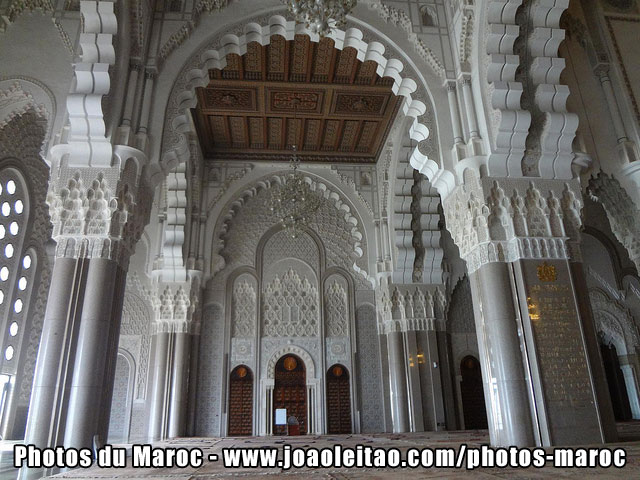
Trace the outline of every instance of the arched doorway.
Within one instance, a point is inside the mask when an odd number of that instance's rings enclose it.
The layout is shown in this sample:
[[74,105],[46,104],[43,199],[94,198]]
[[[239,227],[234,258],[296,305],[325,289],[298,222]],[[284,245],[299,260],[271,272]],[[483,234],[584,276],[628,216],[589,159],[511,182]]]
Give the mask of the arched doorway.
[[275,369],[275,382],[273,396],[273,406],[274,410],[273,415],[274,420],[273,433],[277,435],[282,435],[286,434],[286,426],[275,426],[275,410],[283,408],[287,409],[287,418],[294,416],[300,424],[300,434],[306,434],[307,430],[307,394],[305,365],[301,359],[295,355],[287,354],[280,358],[277,363]]
[[344,366],[336,364],[329,368],[327,375],[327,395],[326,399],[327,407],[327,425],[329,434],[347,434],[352,433],[351,410],[350,388],[349,375],[348,371]]
[[228,436],[245,436],[252,435],[253,419],[253,374],[247,366],[241,365],[234,368],[230,375],[229,402],[229,413]]
[[461,362],[460,368],[461,372],[461,392],[463,408],[464,425],[466,429],[487,429],[488,427],[484,397],[481,371],[479,361],[474,356],[468,355]]
[[605,345],[601,343],[601,352],[608,386],[616,421],[626,421],[632,418],[630,405],[626,387],[623,373],[620,366],[617,349],[613,344],[609,345]]

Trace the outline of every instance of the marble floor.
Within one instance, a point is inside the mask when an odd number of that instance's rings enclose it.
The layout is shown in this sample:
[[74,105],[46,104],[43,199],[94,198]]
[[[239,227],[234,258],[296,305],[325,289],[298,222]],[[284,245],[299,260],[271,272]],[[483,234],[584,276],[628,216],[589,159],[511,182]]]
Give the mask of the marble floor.
[[[209,462],[205,460],[204,465],[198,468],[136,468],[106,469],[94,467],[87,469],[79,469],[59,474],[50,478],[83,479],[133,479],[137,478],[159,480],[212,480],[238,478],[285,478],[289,480],[342,479],[374,479],[391,478],[399,475],[404,479],[460,479],[465,478],[494,479],[542,479],[546,478],[583,480],[593,478],[603,479],[614,478],[640,478],[640,421],[618,424],[620,443],[606,447],[623,447],[627,454],[627,463],[623,469],[608,468],[584,469],[555,469],[550,466],[542,468],[479,468],[471,471],[450,468],[412,469],[348,469],[344,468],[312,469],[292,469],[285,472],[281,469],[253,468],[226,470],[221,461]],[[206,456],[211,453],[220,453],[224,447],[280,447],[287,442],[293,447],[314,448],[330,447],[337,443],[345,447],[359,445],[388,448],[395,447],[403,451],[412,447],[452,447],[458,449],[462,443],[470,447],[478,447],[489,442],[487,431],[457,431],[453,432],[431,432],[407,434],[340,435],[287,437],[204,438],[189,438],[173,440],[156,444],[168,447],[201,448]],[[0,479],[15,479],[16,475],[9,462],[11,455],[5,455],[12,450],[8,444],[1,444],[0,449],[3,453],[0,474]]]

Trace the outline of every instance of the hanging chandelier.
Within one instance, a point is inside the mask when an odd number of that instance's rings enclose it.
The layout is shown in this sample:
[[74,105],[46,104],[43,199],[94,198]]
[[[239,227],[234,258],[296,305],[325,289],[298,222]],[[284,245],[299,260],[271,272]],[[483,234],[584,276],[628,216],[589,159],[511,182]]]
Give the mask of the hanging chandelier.
[[[271,189],[271,195],[268,201],[268,206],[273,215],[277,217],[284,230],[292,238],[296,238],[302,233],[303,227],[307,226],[315,213],[321,206],[324,197],[318,192],[313,190],[310,184],[298,169],[300,160],[297,154],[297,148],[295,144],[292,146],[293,152],[289,163],[290,171],[285,177],[283,183]],[[294,99],[294,122],[296,110],[298,99]]]
[[316,33],[322,37],[329,35],[332,28],[341,28],[345,26],[346,22],[346,17],[353,9],[357,5],[357,0],[289,0],[289,9],[295,16],[297,23],[304,23],[311,32]]

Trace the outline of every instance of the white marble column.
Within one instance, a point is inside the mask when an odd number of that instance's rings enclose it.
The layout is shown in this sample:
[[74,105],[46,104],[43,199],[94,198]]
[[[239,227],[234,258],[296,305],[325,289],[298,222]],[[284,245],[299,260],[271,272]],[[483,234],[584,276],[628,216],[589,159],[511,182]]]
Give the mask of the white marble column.
[[535,443],[527,383],[525,379],[518,326],[516,322],[517,316],[513,298],[509,271],[510,265],[503,263],[490,263],[482,266],[470,275],[474,305],[475,319],[490,437],[492,446],[534,446]]
[[461,82],[466,114],[468,130],[469,130],[470,139],[475,139],[479,138],[479,131],[471,87],[471,80],[469,76],[463,77]]
[[632,365],[627,364],[620,366],[624,377],[625,385],[628,396],[633,419],[640,419],[640,400],[638,394],[638,389],[637,380]]
[[188,408],[187,433],[188,436],[196,436],[196,427],[195,423],[196,419],[196,404],[197,400],[196,396],[197,390],[198,365],[200,336],[198,333],[191,335],[191,347],[190,364],[189,377],[188,400],[187,406]]
[[424,369],[423,377],[427,380],[422,384],[425,425],[425,430],[432,431],[437,431],[442,430],[445,423],[444,401],[443,388],[440,374],[441,362],[438,348],[437,333],[438,332],[431,330],[417,332],[419,342],[424,356],[419,368]]
[[[75,318],[74,300],[78,299],[77,282],[82,275],[82,269],[85,261],[72,258],[59,258],[54,262],[46,310],[43,322],[43,330],[35,370],[25,437],[25,443],[37,445],[42,448],[54,446],[62,440],[57,434],[62,398],[62,393],[58,388],[66,370],[66,363],[73,334]],[[34,476],[26,476],[23,478],[39,478],[37,470],[33,469]]]
[[[105,371],[109,354],[109,345],[112,314],[117,265],[114,261],[103,259],[91,259],[89,262],[76,350],[75,362],[69,397],[68,417],[66,424],[64,446],[69,447],[80,448],[91,447],[94,435],[105,436],[106,432],[99,432],[102,399],[105,394]],[[106,437],[100,439],[106,442]]]
[[191,334],[184,332],[179,332],[174,334],[174,341],[173,358],[171,374],[171,386],[169,410],[168,438],[172,438],[184,436],[186,431],[186,418],[188,399],[190,351]]
[[608,71],[600,70],[597,74],[606,99],[612,122],[618,143],[622,143],[628,140],[622,117],[615,95],[611,82]]
[[403,341],[403,332],[388,332],[387,336],[389,371],[391,409],[393,428],[394,433],[409,432],[408,396],[407,395],[407,382]]
[[409,419],[410,431],[415,432],[425,431],[425,424],[423,416],[423,402],[424,394],[421,383],[418,354],[419,350],[417,336],[418,332],[412,331],[404,332],[406,356],[407,374],[409,393],[408,397],[409,401]]
[[169,353],[170,333],[166,332],[158,332],[153,340],[154,348],[154,359],[152,369],[152,381],[149,396],[149,410],[148,435],[149,441],[157,441],[165,438],[165,422],[167,374]]
[[464,142],[462,131],[456,87],[456,81],[448,81],[446,84],[448,94],[449,106],[451,117],[454,140],[454,144],[459,144]]

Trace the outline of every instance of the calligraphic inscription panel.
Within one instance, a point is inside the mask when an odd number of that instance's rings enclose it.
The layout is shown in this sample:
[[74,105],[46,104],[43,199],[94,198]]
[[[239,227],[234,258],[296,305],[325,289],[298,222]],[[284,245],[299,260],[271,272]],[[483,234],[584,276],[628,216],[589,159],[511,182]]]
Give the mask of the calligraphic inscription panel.
[[586,352],[583,342],[581,326],[570,280],[568,266],[564,261],[544,261],[522,260],[527,299],[528,316],[533,332],[538,368],[533,371],[539,374],[545,400],[550,437],[553,444],[574,444],[596,442],[600,441],[600,431]]

